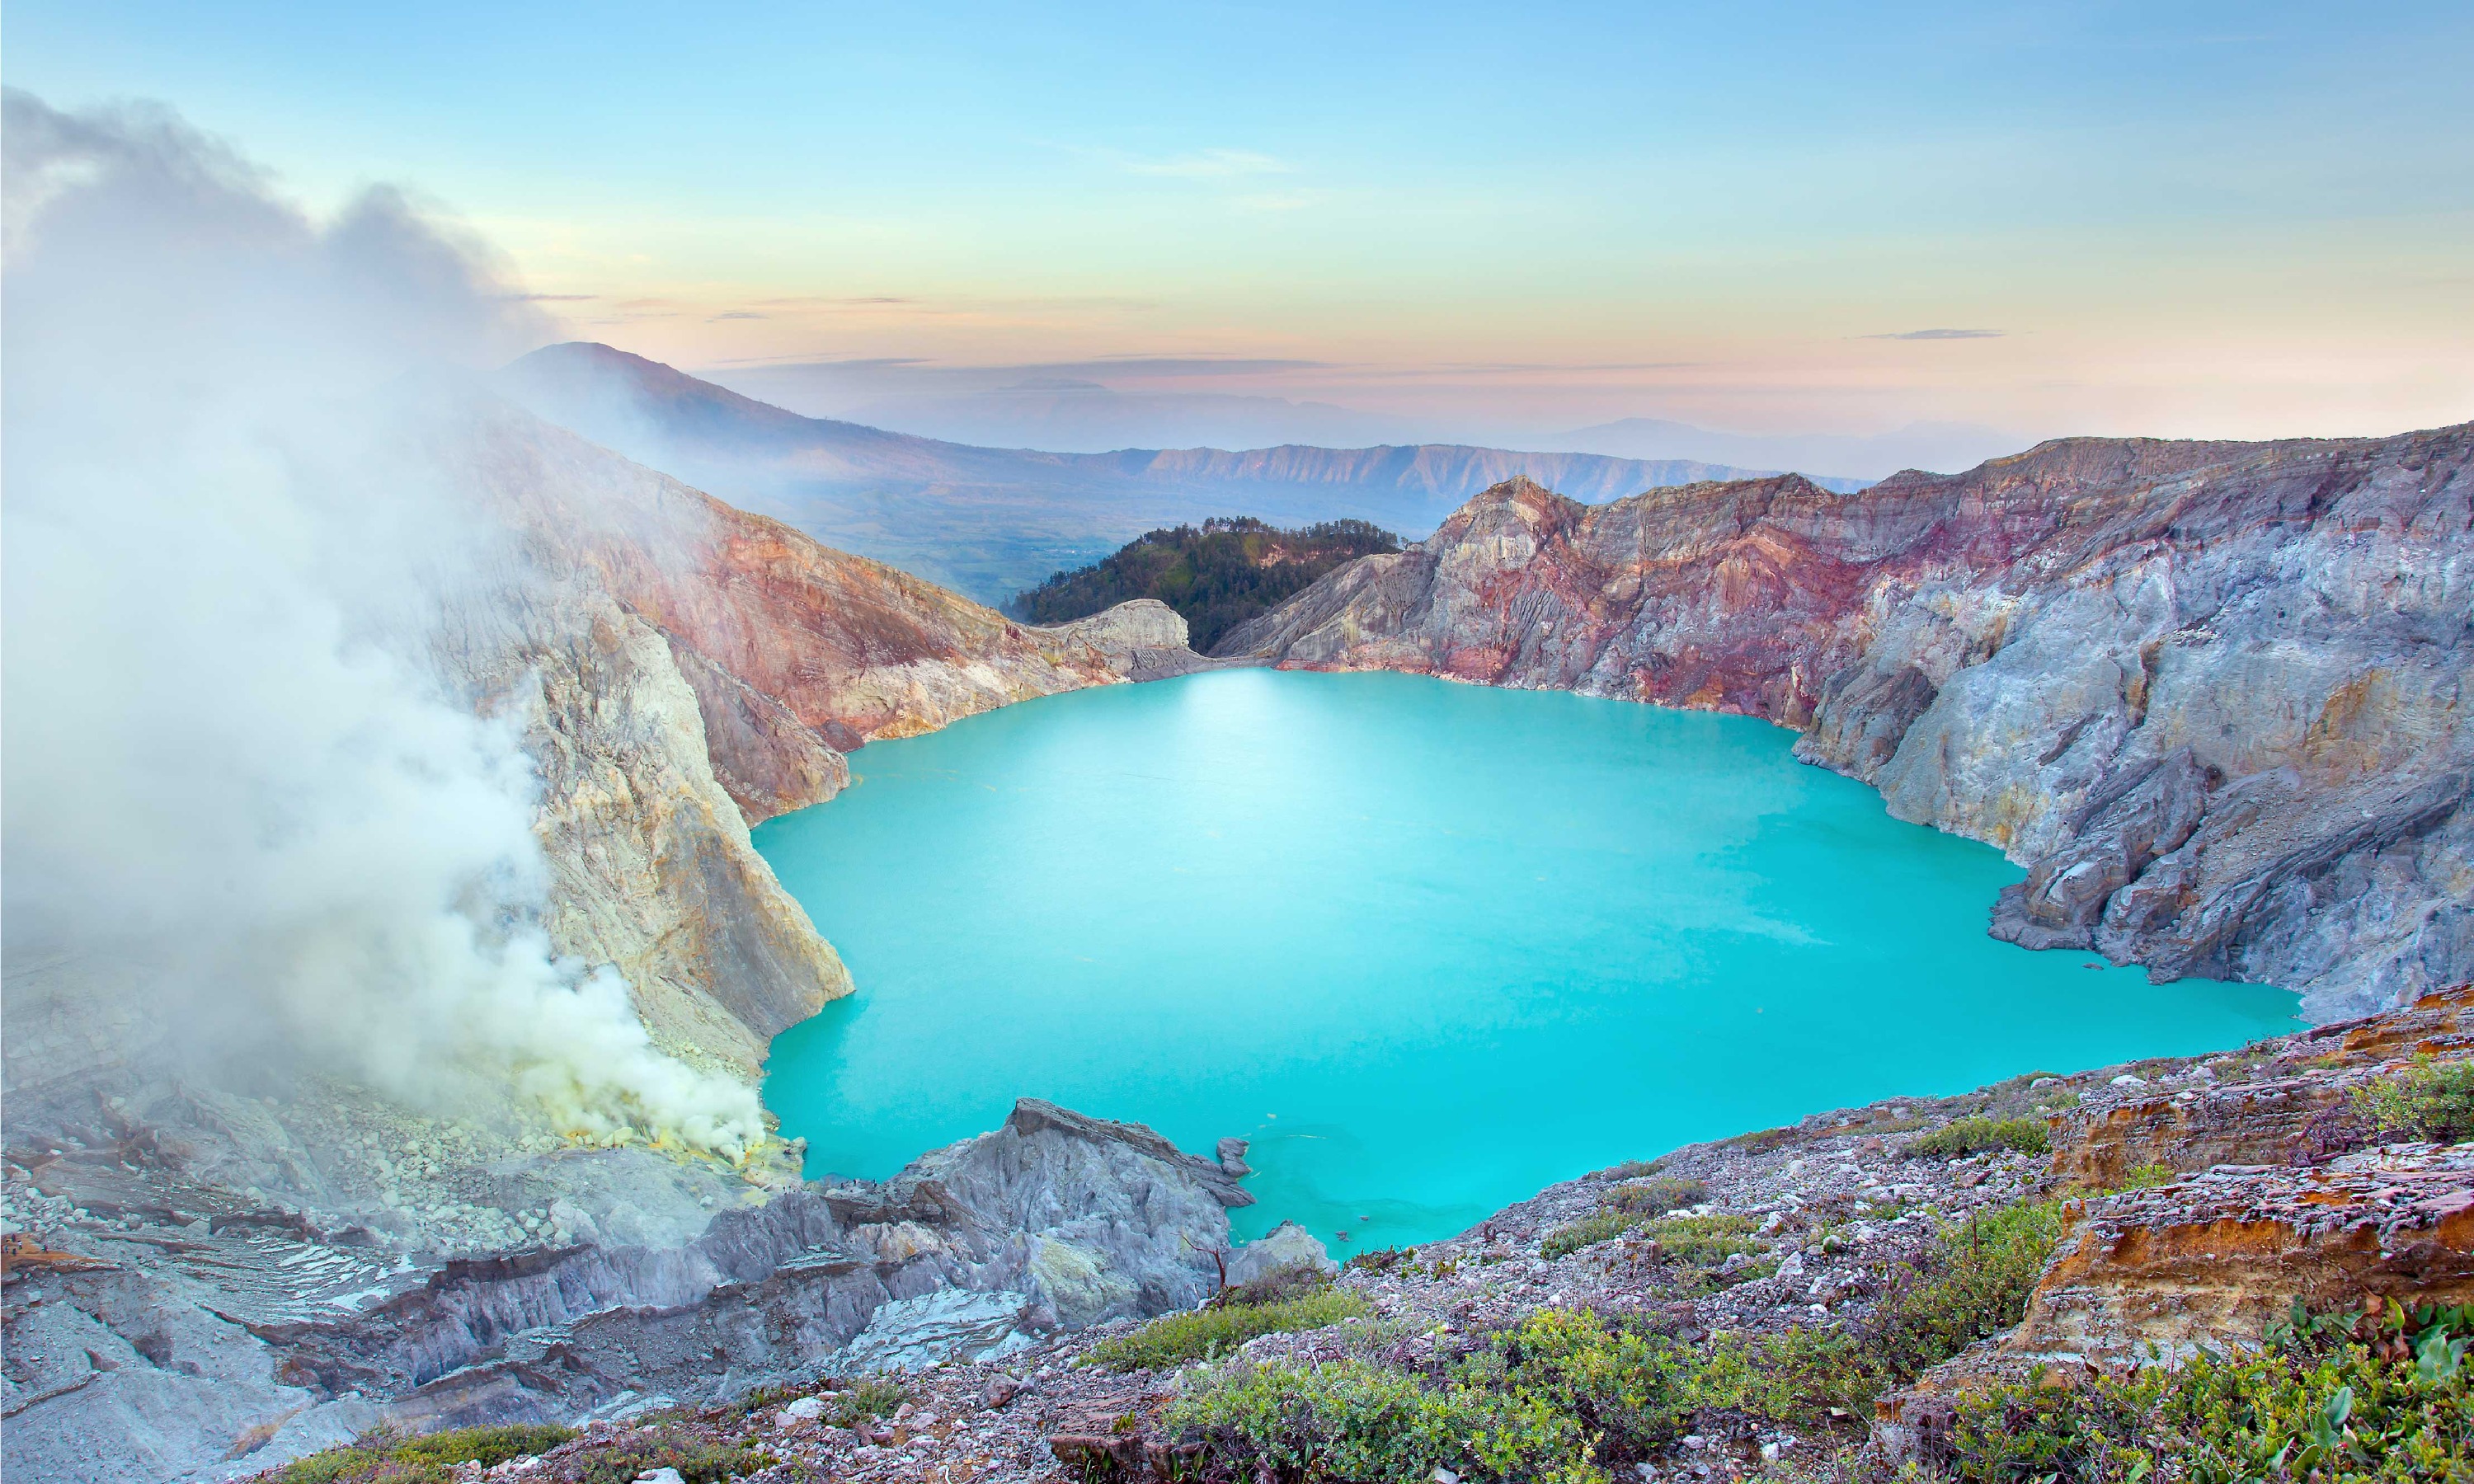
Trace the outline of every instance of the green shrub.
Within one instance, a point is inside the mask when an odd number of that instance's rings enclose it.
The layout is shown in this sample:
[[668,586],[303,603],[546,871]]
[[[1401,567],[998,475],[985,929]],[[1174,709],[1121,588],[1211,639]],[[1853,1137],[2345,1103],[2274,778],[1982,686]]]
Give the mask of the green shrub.
[[1644,1161],[1638,1160],[1622,1161],[1598,1173],[1601,1177],[1612,1180],[1624,1180],[1637,1179],[1657,1173],[1674,1157],[1670,1154]]
[[1603,1194],[1598,1211],[1557,1229],[1541,1242],[1541,1256],[1551,1259],[1626,1234],[1681,1207],[1696,1204],[1707,1197],[1707,1188],[1700,1181],[1664,1177],[1640,1183],[1620,1185]]
[[1751,1132],[1728,1137],[1719,1141],[1722,1146],[1753,1154],[1766,1153],[1803,1141],[1805,1137],[1800,1128],[1787,1126]]
[[1749,1217],[1725,1212],[1700,1216],[1669,1216],[1646,1223],[1638,1229],[1641,1235],[1659,1244],[1661,1261],[1703,1268],[1716,1267],[1731,1257],[1759,1253],[1760,1245],[1749,1237],[1756,1225]]
[[1215,1471],[1242,1477],[1310,1478],[1350,1481],[1354,1484],[1424,1484],[1438,1468],[1467,1467],[1470,1442],[1485,1428],[1484,1421],[1450,1392],[1428,1390],[1412,1377],[1350,1360],[1307,1371],[1284,1366],[1234,1366],[1188,1379],[1161,1416],[1162,1430],[1180,1443],[1201,1446]]
[[1553,1259],[1630,1233],[1637,1223],[1637,1218],[1618,1211],[1602,1210],[1558,1228],[1542,1240],[1540,1250],[1541,1257]]
[[1835,1329],[1804,1328],[1713,1343],[1690,1382],[1689,1393],[1697,1404],[1731,1407],[1784,1424],[1826,1426],[1831,1406],[1856,1417],[1868,1417],[1877,1399],[1974,1342],[2014,1327],[2024,1316],[2027,1298],[2069,1220],[2058,1202],[2009,1207],[1945,1230],[1923,1267],[1893,1285],[1862,1324]]
[[1641,1182],[1619,1185],[1605,1193],[1600,1200],[1602,1209],[1651,1217],[1661,1216],[1682,1208],[1697,1204],[1708,1197],[1707,1186],[1701,1181],[1675,1177],[1661,1177]]
[[2449,1143],[2474,1138],[2474,1060],[2442,1064],[2426,1054],[2403,1072],[2369,1083],[2354,1091],[2356,1109],[2384,1133],[2403,1134],[2414,1138]]
[[[1671,1443],[1705,1407],[1818,1431],[1832,1425],[1831,1407],[1850,1419],[1869,1419],[1877,1398],[1977,1340],[2013,1326],[2066,1221],[2059,1202],[2007,1209],[1946,1230],[1917,1273],[1891,1287],[1863,1325],[1719,1340],[1693,1347],[1582,1310],[1541,1309],[1431,1381],[1353,1362],[1310,1371],[1234,1364],[1188,1376],[1162,1420],[1171,1440],[1201,1448],[1205,1477],[1419,1484],[1440,1466],[1471,1477],[1602,1484]],[[1661,1251],[1706,1262],[1750,1247],[1745,1217],[1672,1217],[1643,1225],[1645,1233],[1665,1229]]]
[[1996,1119],[1982,1116],[1965,1117],[1908,1142],[1904,1152],[1913,1157],[1953,1158],[1999,1149],[2007,1149],[2029,1154],[2045,1154],[2050,1150],[2048,1130],[2041,1121],[2022,1118]]
[[1343,1264],[1345,1269],[1353,1271],[1387,1272],[1404,1264],[1414,1264],[1417,1250],[1413,1247],[1370,1249],[1355,1254]]
[[1328,1287],[1332,1281],[1330,1275],[1311,1260],[1300,1260],[1276,1267],[1247,1282],[1225,1289],[1215,1300],[1215,1304],[1263,1306],[1307,1297]]
[[1091,1348],[1087,1362],[1123,1372],[1162,1369],[1227,1354],[1247,1341],[1264,1334],[1319,1328],[1368,1314],[1370,1306],[1360,1295],[1346,1289],[1330,1287],[1302,1297],[1262,1304],[1231,1304],[1163,1316],[1127,1334],[1109,1338]]
[[1233,1366],[1189,1378],[1163,1415],[1162,1427],[1176,1443],[1201,1446],[1216,1475],[1345,1481],[1354,1484],[1424,1484],[1439,1467],[1486,1478],[1607,1484],[1606,1464],[1637,1460],[1685,1430],[1672,1381],[1680,1352],[1663,1338],[1611,1328],[1588,1311],[1549,1309],[1534,1313],[1436,1385],[1351,1361],[1316,1368]]
[[2160,1162],[2149,1162],[2135,1166],[2125,1173],[2122,1185],[2111,1193],[2122,1193],[2158,1187],[2174,1183],[2179,1177],[2171,1167]]
[[2330,1484],[2463,1484],[2474,1479],[2474,1388],[2464,1353],[2474,1343],[2474,1317],[2465,1309],[2420,1308],[2408,1312],[2390,1306],[2378,1328],[2359,1338],[2342,1320],[2293,1325],[2261,1352],[2220,1356],[2203,1352],[2178,1370],[2152,1367],[2070,1388],[2004,1384],[1958,1399],[1949,1470],[1967,1484],[2006,1484],[2022,1480],[2323,1480]]
[[[1664,1337],[1626,1328],[1611,1328],[1600,1317],[1585,1310],[1548,1309],[1533,1313],[1518,1326],[1496,1336],[1493,1349],[1500,1361],[1500,1387],[1572,1419],[1599,1462],[1619,1464],[1638,1459],[1685,1432],[1689,1413],[1677,1384],[1689,1355]],[[1465,1385],[1481,1379],[1478,1374],[1464,1372]]]
[[374,1429],[350,1445],[326,1449],[287,1464],[265,1476],[275,1484],[447,1484],[456,1464],[476,1460],[486,1468],[518,1457],[544,1453],[574,1437],[572,1429],[547,1424],[515,1424],[459,1429],[411,1437],[385,1426]]
[[751,1444],[675,1440],[657,1432],[649,1436],[639,1433],[585,1448],[563,1459],[545,1476],[548,1484],[631,1484],[643,1473],[666,1468],[676,1469],[685,1484],[719,1484],[770,1468],[778,1461],[771,1453]]
[[907,1389],[893,1379],[868,1375],[836,1392],[827,1394],[823,1421],[836,1426],[850,1427],[867,1419],[891,1417],[909,1398]]

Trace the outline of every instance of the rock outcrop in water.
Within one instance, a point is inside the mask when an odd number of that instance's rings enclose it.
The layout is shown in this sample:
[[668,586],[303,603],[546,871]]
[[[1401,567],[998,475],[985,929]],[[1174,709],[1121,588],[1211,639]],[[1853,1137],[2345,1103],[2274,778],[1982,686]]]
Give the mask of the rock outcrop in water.
[[1794,476],[1683,487],[1589,508],[1517,479],[1486,491],[1409,552],[1362,559],[1224,640],[1220,654],[1315,669],[1384,668],[1758,715],[1804,731],[1797,754],[1876,785],[1896,816],[1993,842],[2031,871],[1996,907],[1995,932],[2027,945],[2091,947],[2169,976],[2235,977],[2298,988],[2318,1019],[2375,1010],[2474,973],[2474,739],[2464,684],[2474,654],[2474,425],[2376,440],[2223,443],[2117,440],[2058,441],[1953,477],[1905,472],[1857,494],[1833,494]]

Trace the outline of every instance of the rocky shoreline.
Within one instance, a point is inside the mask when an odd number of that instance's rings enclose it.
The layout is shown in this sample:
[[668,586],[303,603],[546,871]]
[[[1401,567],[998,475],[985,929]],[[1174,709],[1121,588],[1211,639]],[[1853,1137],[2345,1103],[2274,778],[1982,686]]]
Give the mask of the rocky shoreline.
[[[2411,1067],[2474,1060],[2474,986],[2362,1021],[2319,1028],[2212,1056],[2158,1059],[2066,1076],[2029,1074],[1953,1098],[1883,1099],[1559,1184],[1448,1240],[1351,1261],[1336,1287],[1364,1301],[1364,1315],[1312,1330],[1263,1335],[1212,1365],[1124,1373],[1092,1363],[1093,1352],[1140,1326],[1128,1317],[1027,1338],[1016,1348],[913,1352],[875,1416],[830,1420],[853,1377],[845,1365],[758,1394],[758,1401],[594,1420],[574,1441],[487,1476],[566,1484],[597,1458],[735,1453],[748,1481],[1164,1479],[1209,1463],[1160,1423],[1164,1407],[1211,1369],[1360,1365],[1428,1379],[1544,1311],[1586,1313],[1696,1344],[1785,1331],[1857,1331],[1945,1233],[2028,1201],[2056,1201],[2068,1227],[2026,1302],[2025,1320],[1883,1398],[1875,1413],[1799,1429],[1715,1410],[1632,1471],[1640,1478],[1866,1477],[1929,1452],[1955,1396],[2008,1376],[2119,1371],[2162,1356],[2258,1345],[2297,1299],[2316,1306],[2359,1304],[2367,1294],[2446,1304],[2474,1300],[2474,1147],[2386,1142],[2350,1094]],[[1746,1236],[1727,1258],[1681,1264],[1635,1231],[1571,1247],[1578,1225],[1623,1206],[1624,1193],[1663,1180],[1691,1196],[1674,1216],[1733,1219]],[[2030,1120],[2050,1149],[1952,1152],[1934,1135],[2000,1120]],[[1285,1229],[1276,1246],[1295,1257],[1308,1238]]]
[[2239,978],[2297,990],[2315,1021],[2371,1013],[2474,975],[2474,736],[2464,688],[2474,628],[2474,424],[2383,439],[2238,443],[2060,440],[1953,477],[1906,471],[1855,495],[1828,492],[1794,475],[1679,487],[1589,507],[1519,479],[1492,488],[1406,552],[1360,559],[1225,637],[1217,653],[1299,668],[1396,670],[1760,716],[1802,732],[1796,754],[1877,786],[1894,816],[1996,844],[2030,874],[1993,907],[1996,934],[2033,946],[2089,947],[2167,977]]
[[[2466,639],[2467,429],[2359,445],[2060,445],[1949,481],[1904,477],[1854,498],[1774,480],[1660,492],[1590,511],[1521,483],[1490,491],[1421,547],[1333,573],[1217,661],[1194,655],[1173,611],[1136,603],[1059,630],[1033,629],[717,502],[505,408],[479,407],[441,437],[523,548],[502,584],[445,616],[442,681],[522,735],[544,783],[538,831],[554,879],[542,930],[563,955],[618,969],[657,1046],[746,1082],[771,1035],[849,988],[838,961],[749,846],[747,825],[842,787],[845,751],[1030,696],[1237,663],[1379,666],[1752,711],[1805,729],[1804,754],[1877,783],[1901,814],[2001,842],[2034,870],[1998,922],[2022,942],[2088,942],[2168,971],[2296,977],[2322,1017],[2462,977],[2473,959],[2461,675]],[[761,1449],[772,1479],[1140,1475],[1180,1446],[1157,1427],[1174,1377],[1083,1365],[1095,1348],[1311,1248],[1296,1232],[1230,1252],[1226,1209],[1246,1203],[1242,1143],[1199,1159],[1145,1131],[1026,1101],[998,1131],[926,1156],[889,1182],[805,1185],[777,1138],[730,1159],[636,1139],[580,1139],[517,1101],[418,1111],[309,1068],[271,1065],[197,1076],[150,1013],[146,969],[69,957],[10,966],[0,1411],[10,1472],[102,1484],[239,1478],[380,1425],[427,1431],[542,1418],[589,1423],[587,1437],[521,1473],[564,1481],[615,1448]],[[2286,1210],[2303,1180],[2378,1236],[2440,1232],[2416,1281],[2457,1283],[2465,1176],[2459,1152],[2366,1147],[2345,1089],[2402,1065],[2404,1041],[2462,1061],[2461,994],[2221,1063],[2192,1061],[1881,1105],[1665,1158],[1728,1254],[1679,1294],[1672,1264],[1618,1238],[1563,1249],[1558,1233],[1641,1196],[1643,1174],[1612,1172],[1554,1187],[1450,1241],[1342,1276],[1365,1318],[1249,1344],[1249,1363],[1363,1361],[1419,1376],[1537,1312],[1643,1313],[1677,1336],[1860,1323],[1889,1265],[1923,1252],[1946,1218],[2166,1166],[2187,1178],[2087,1209],[2086,1241]],[[2082,1263],[2036,1344],[2105,1364],[2145,1310],[2101,1303],[2120,1267]],[[1904,1143],[1963,1118],[2046,1119],[2055,1153],[1909,1159]],[[1717,1420],[1659,1469],[1725,1472],[1820,1446]],[[2360,1284],[2365,1264],[2291,1221],[2261,1271]],[[827,1427],[852,1376],[899,1372],[910,1410]],[[1884,1417],[1875,1448],[1932,1435],[1929,1402]],[[2257,1315],[2237,1302],[2210,1321],[2239,1339]]]

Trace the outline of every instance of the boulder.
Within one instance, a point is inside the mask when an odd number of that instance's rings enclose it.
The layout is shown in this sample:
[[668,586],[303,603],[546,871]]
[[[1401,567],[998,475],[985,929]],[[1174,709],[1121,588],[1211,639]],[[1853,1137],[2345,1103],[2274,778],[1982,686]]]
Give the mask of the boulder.
[[1294,1221],[1284,1221],[1264,1235],[1238,1248],[1227,1263],[1227,1281],[1231,1287],[1250,1283],[1282,1270],[1303,1267],[1330,1276],[1341,1270],[1322,1241]]

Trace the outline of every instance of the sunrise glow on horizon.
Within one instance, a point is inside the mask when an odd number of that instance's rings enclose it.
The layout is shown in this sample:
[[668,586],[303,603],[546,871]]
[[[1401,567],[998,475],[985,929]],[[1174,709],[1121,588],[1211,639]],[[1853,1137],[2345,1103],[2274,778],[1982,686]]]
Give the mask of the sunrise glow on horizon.
[[1116,396],[1127,442],[1223,427],[1327,443],[1448,439],[1539,446],[1561,431],[1637,418],[1759,433],[1867,433],[1947,422],[2017,443],[2068,432],[2243,437],[2386,432],[2474,418],[2474,112],[2462,79],[2474,18],[2462,6],[1962,6],[1347,7],[1079,8],[1072,20],[1009,7],[533,8],[521,13],[450,4],[391,17],[277,5],[88,7],[35,0],[12,8],[7,80],[59,107],[157,101],[266,167],[315,208],[376,180],[399,183],[493,244],[566,336],[609,342],[802,411],[994,439],[955,407],[1065,389]]

